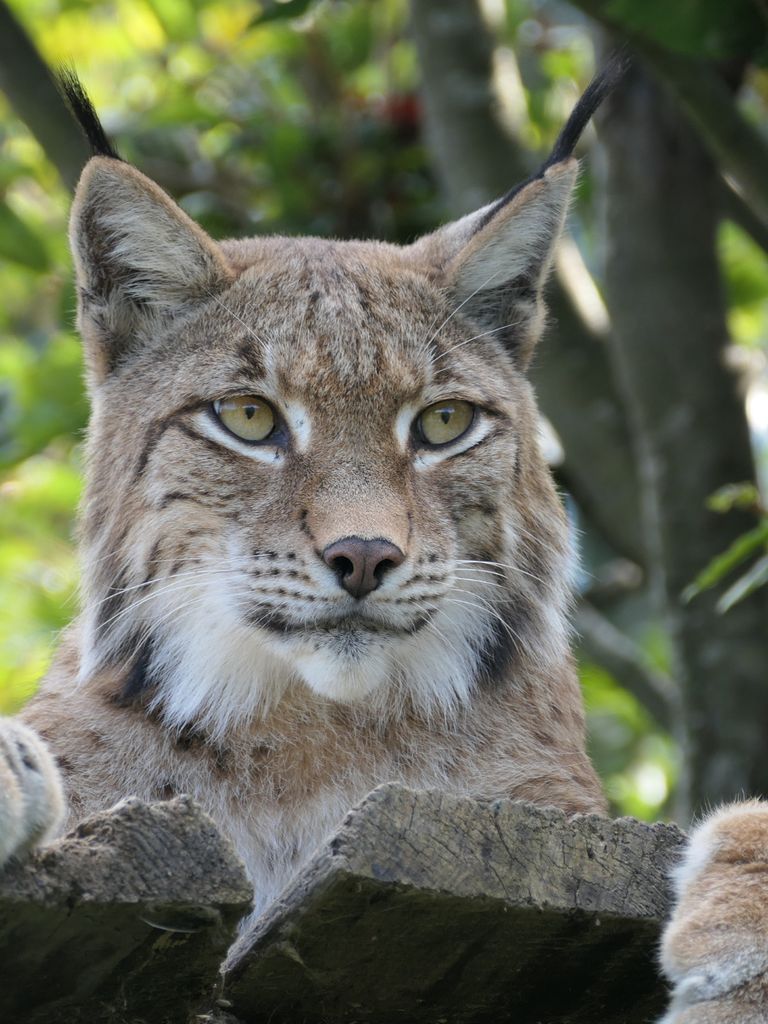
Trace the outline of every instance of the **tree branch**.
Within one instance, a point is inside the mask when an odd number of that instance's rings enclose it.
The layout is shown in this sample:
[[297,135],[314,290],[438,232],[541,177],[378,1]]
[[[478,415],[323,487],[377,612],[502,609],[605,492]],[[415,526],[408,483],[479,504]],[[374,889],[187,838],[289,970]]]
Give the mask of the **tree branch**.
[[642,52],[649,63],[675,95],[697,129],[702,140],[726,176],[734,182],[736,189],[756,215],[768,226],[768,147],[759,133],[741,114],[725,81],[705,62],[677,55],[656,47],[644,46]]
[[49,69],[25,31],[4,2],[0,0],[0,88],[5,94],[21,120],[25,122],[69,188],[73,189],[90,154],[88,147],[54,82]]
[[612,14],[609,0],[575,0],[577,6],[625,38],[630,34],[634,48],[672,91],[699,132],[703,142],[724,173],[733,180],[737,188],[757,216],[768,225],[768,146],[761,135],[740,113],[728,86],[709,61],[674,53],[639,36],[631,34]]

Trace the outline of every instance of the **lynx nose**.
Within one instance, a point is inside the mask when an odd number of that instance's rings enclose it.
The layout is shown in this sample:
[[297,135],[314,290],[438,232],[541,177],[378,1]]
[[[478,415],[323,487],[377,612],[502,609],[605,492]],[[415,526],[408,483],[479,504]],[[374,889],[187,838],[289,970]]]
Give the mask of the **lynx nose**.
[[405,558],[404,553],[395,545],[384,539],[365,540],[354,535],[334,542],[326,547],[322,553],[323,560],[337,575],[340,585],[355,598],[363,598],[378,587],[385,572],[402,564]]

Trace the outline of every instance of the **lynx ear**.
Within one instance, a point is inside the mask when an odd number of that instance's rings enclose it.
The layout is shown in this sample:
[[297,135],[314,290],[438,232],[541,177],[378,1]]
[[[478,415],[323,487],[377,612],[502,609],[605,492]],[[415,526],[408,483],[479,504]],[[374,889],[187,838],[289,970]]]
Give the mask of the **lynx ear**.
[[70,224],[70,240],[76,267],[79,301],[78,324],[84,340],[90,375],[98,382],[165,326],[170,319],[181,316],[229,282],[234,276],[219,248],[159,187],[130,165],[112,157],[97,156],[87,164],[77,188]]
[[513,353],[520,366],[525,369],[543,329],[545,314],[543,292],[557,243],[561,235],[578,169],[576,159],[569,159],[546,170],[541,177],[525,184],[510,197],[489,206],[447,228],[442,242],[448,257],[443,266],[444,278],[455,306],[478,325],[480,332],[494,331]]
[[585,90],[556,141],[551,153],[537,174],[513,189],[504,197],[415,243],[411,252],[449,289],[455,310],[476,323],[479,332],[492,332],[507,345],[522,368],[526,367],[544,326],[543,290],[565,219],[578,168],[572,152],[592,114],[624,75],[630,62],[622,51],[613,56]]

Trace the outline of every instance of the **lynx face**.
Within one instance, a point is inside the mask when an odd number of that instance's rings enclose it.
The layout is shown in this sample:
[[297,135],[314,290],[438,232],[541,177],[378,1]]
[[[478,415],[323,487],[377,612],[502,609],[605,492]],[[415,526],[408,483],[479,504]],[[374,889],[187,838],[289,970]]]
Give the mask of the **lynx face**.
[[84,338],[93,404],[83,536],[85,553],[84,630],[80,677],[114,666],[124,675],[123,699],[143,698],[172,725],[201,720],[215,731],[274,706],[288,687],[303,686],[331,700],[445,715],[464,704],[476,687],[506,684],[516,672],[566,661],[567,540],[563,514],[539,452],[536,412],[525,370],[544,318],[541,291],[575,179],[576,162],[566,154],[509,196],[409,246],[278,238],[213,243],[155,184],[114,156],[94,157],[83,174],[73,210],[71,235],[80,292],[79,324]]
[[[146,686],[155,674],[171,677],[184,666],[183,708],[165,695],[173,714],[188,714],[196,679],[212,678],[234,708],[276,697],[291,672],[332,699],[357,700],[382,687],[402,687],[430,705],[464,699],[471,683],[526,642],[536,599],[553,601],[545,577],[562,576],[564,549],[560,511],[549,487],[530,470],[538,465],[535,415],[527,385],[493,334],[467,341],[483,331],[452,312],[451,300],[405,255],[365,244],[264,242],[258,260],[231,285],[159,337],[96,388],[86,529],[94,542],[94,589],[107,594],[92,622],[92,647],[107,652],[145,645]],[[237,396],[249,396],[251,417],[266,417],[262,439],[247,439],[249,423]],[[538,523],[524,510],[533,500],[540,506]],[[554,621],[552,640],[563,640]]]

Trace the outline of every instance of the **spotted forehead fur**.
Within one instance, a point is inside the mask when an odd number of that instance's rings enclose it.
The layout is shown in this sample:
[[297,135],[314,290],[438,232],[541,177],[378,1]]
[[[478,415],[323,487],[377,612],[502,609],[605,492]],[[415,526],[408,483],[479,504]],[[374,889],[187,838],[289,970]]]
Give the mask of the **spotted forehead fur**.
[[278,377],[277,384],[285,393],[298,392],[351,399],[374,393],[382,395],[382,374],[398,382],[406,394],[422,385],[431,321],[428,315],[440,298],[439,291],[396,248],[372,243],[343,243],[304,239],[268,242],[251,248],[262,250],[223,300],[221,308],[259,325],[258,335],[249,334],[249,340]]

